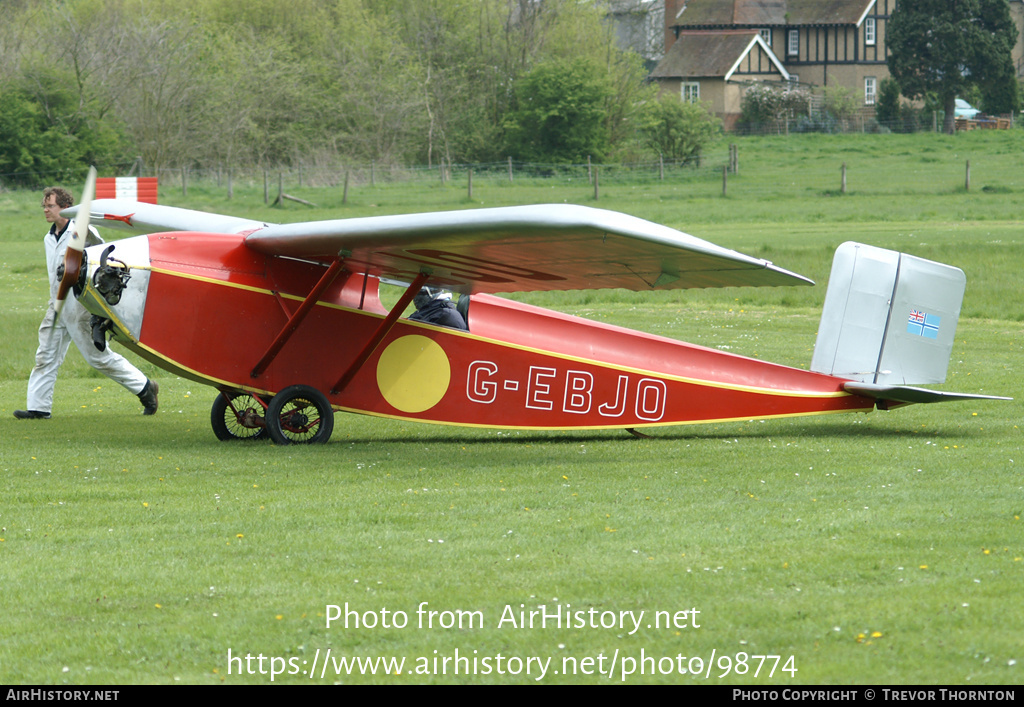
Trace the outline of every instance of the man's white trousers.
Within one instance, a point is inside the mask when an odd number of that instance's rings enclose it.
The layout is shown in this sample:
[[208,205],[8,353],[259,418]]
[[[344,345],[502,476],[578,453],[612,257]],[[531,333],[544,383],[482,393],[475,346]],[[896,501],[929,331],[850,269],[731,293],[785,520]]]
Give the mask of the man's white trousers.
[[59,369],[72,341],[91,366],[136,395],[140,394],[147,382],[146,376],[122,356],[112,351],[109,345],[102,353],[93,345],[89,313],[70,295],[65,302],[59,322],[54,326],[54,304],[51,299],[46,313],[39,328],[39,344],[36,354],[34,367],[30,375],[27,394],[27,410],[51,412],[54,390]]

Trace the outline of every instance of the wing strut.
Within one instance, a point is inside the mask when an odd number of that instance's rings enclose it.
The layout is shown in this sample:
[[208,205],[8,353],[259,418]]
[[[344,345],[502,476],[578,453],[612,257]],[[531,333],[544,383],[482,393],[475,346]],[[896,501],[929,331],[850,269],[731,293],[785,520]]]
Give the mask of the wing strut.
[[369,358],[392,328],[413,298],[430,276],[430,272],[421,272],[413,281],[402,296],[379,326],[357,357],[330,391],[332,395],[338,394],[348,385],[362,366]]
[[311,310],[325,290],[331,285],[343,268],[344,260],[339,258],[333,262],[309,294],[290,318],[263,356],[251,372],[251,378],[257,378],[264,372]]

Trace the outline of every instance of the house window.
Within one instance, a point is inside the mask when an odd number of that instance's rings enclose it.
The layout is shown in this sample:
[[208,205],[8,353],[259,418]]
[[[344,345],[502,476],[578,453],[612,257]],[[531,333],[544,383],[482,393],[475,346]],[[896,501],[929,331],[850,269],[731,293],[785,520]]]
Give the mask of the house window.
[[767,46],[771,47],[771,43],[772,31],[770,28],[759,30],[760,37],[764,41]]
[[865,91],[865,105],[874,105],[876,101],[877,91],[877,84],[876,77],[865,77],[864,81]]
[[876,22],[875,18],[867,18],[865,21],[865,41],[867,45],[872,46],[876,44]]
[[787,39],[787,54],[790,56],[795,56],[799,54],[799,31],[794,29],[788,30]]
[[692,103],[699,102],[700,98],[700,84],[697,82],[683,82],[681,86],[681,99],[683,102]]

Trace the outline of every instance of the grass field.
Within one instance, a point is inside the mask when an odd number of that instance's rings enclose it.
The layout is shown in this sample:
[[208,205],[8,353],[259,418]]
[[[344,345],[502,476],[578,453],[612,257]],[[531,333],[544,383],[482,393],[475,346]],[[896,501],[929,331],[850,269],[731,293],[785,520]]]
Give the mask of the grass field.
[[[738,139],[741,165],[723,197],[720,170],[671,173],[665,181],[606,184],[596,205],[655,220],[812,277],[819,287],[643,294],[614,291],[519,295],[536,304],[799,367],[809,365],[833,249],[847,239],[897,249],[961,266],[969,284],[945,390],[1013,396],[1014,402],[965,402],[855,415],[666,428],[643,440],[618,432],[568,433],[463,429],[339,414],[331,443],[311,448],[219,443],[208,426],[213,391],[139,364],[161,383],[161,412],[144,419],[137,402],[70,352],[59,381],[52,421],[17,422],[47,291],[39,240],[45,230],[37,193],[0,193],[0,288],[6,305],[0,325],[0,548],[5,616],[0,625],[0,684],[474,683],[879,684],[1013,685],[1023,682],[1024,487],[1022,441],[1024,306],[1021,293],[1024,132],[948,135],[795,137]],[[230,203],[216,184],[190,184],[187,199],[165,184],[163,203],[279,221],[544,202],[595,203],[588,184],[478,179],[471,202],[460,184],[418,183],[355,188],[344,205],[339,190],[287,188],[319,206],[264,207],[261,185],[238,185]],[[564,621],[522,625],[540,607]],[[839,194],[840,164],[848,169],[848,192]]]

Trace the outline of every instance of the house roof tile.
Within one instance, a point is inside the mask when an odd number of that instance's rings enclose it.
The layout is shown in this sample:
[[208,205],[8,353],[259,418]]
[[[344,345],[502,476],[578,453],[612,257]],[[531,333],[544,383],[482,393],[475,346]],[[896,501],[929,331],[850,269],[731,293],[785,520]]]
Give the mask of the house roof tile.
[[686,0],[683,10],[674,21],[675,25],[686,27],[717,25],[744,25],[773,26],[855,24],[862,18],[866,10],[876,0]]
[[724,77],[748,48],[758,35],[757,30],[721,30],[717,31],[683,31],[658,65],[651,73],[651,78],[679,78]]

